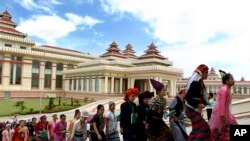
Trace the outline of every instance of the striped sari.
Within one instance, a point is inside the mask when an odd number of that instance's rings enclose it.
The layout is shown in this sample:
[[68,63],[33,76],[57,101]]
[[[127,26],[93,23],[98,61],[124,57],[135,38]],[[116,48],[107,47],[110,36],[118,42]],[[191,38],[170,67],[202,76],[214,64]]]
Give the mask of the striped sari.
[[189,108],[190,107],[185,107],[185,112],[187,116],[191,121],[192,125],[192,131],[191,131],[189,136],[190,140],[191,141],[210,141],[210,135],[211,133],[210,128],[208,124],[203,118],[200,113],[194,110]]

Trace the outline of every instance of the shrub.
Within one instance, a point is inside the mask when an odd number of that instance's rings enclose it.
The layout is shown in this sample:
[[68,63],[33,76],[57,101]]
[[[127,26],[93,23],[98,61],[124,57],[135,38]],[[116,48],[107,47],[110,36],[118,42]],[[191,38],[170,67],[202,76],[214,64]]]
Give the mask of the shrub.
[[81,105],[79,100],[74,100],[75,105],[80,106]]
[[89,97],[85,97],[84,100],[85,103],[87,103],[89,99]]
[[32,113],[33,113],[34,109],[35,108],[29,108],[29,112]]

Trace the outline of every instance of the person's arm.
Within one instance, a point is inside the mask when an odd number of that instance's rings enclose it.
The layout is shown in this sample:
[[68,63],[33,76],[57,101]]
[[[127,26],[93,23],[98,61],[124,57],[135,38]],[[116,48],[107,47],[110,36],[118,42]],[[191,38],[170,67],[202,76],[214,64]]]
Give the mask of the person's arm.
[[93,125],[93,127],[96,134],[99,140],[100,135],[101,136],[99,132],[97,126],[97,124],[94,120]]
[[85,121],[85,126],[83,134],[84,134],[84,141],[87,140],[87,121]]
[[125,110],[125,103],[123,103],[122,105],[121,103],[120,110],[120,133],[123,134],[123,130],[125,122],[125,118],[124,115],[126,111]]

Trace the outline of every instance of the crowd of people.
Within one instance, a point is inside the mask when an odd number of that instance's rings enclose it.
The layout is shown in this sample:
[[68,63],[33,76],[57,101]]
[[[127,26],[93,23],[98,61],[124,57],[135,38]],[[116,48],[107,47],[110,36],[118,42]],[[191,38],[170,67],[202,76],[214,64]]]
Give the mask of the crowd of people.
[[[66,121],[66,115],[61,114],[58,121],[57,114],[53,114],[51,121],[48,121],[46,115],[42,115],[37,123],[37,118],[32,118],[32,120],[28,122],[24,120],[15,121],[11,123],[7,122],[1,125],[0,126],[2,130],[2,141],[85,141],[88,137],[90,141],[120,141],[119,133],[121,133],[124,141],[211,141],[229,141],[229,129],[230,125],[234,125],[238,123],[230,111],[231,99],[232,99],[230,89],[234,84],[234,80],[232,74],[220,70],[223,85],[217,93],[217,101],[213,97],[213,93],[208,94],[203,80],[207,78],[209,68],[203,64],[197,67],[192,75],[189,79],[185,88],[178,93],[176,97],[174,97],[168,105],[166,98],[167,90],[163,83],[153,79],[149,79],[156,93],[147,91],[141,92],[136,88],[131,88],[127,89],[123,102],[120,107],[120,116],[115,113],[116,103],[113,101],[108,102],[109,108],[104,114],[105,109],[103,105],[98,105],[96,113],[90,121],[87,120],[89,115],[87,111],[80,112],[80,111],[76,109],[74,117],[68,124]],[[192,131],[188,135],[186,131],[184,119],[186,117],[190,119],[192,126]],[[202,113],[203,109],[207,109],[208,120],[206,120]],[[170,128],[163,119],[168,116]],[[138,105],[134,102],[136,97],[140,100]],[[118,129],[118,125],[120,122],[120,129]]]

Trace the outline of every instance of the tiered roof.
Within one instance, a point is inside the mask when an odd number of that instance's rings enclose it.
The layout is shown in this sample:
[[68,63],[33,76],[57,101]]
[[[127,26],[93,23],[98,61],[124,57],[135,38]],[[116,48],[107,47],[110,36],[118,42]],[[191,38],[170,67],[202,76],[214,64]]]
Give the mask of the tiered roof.
[[155,43],[151,43],[150,47],[149,45],[148,48],[145,52],[145,54],[139,57],[139,59],[154,58],[163,59],[161,60],[167,59],[158,53],[160,53],[156,48],[158,47],[153,44]]
[[16,23],[14,23],[11,19],[12,17],[7,10],[5,11],[4,12],[0,14],[0,23],[4,25],[0,25],[0,32],[8,33],[10,34],[14,34],[22,37],[26,37],[26,34],[22,33],[23,32],[18,31],[15,29],[16,25]]
[[123,52],[124,55],[129,58],[137,58],[137,56],[135,54],[135,50],[134,52],[133,48],[131,44],[127,44],[126,48]]
[[126,58],[125,55],[124,55],[121,53],[119,48],[118,47],[118,46],[114,40],[109,46],[111,46],[106,50],[108,51],[99,57],[105,57],[114,56],[124,58]]

